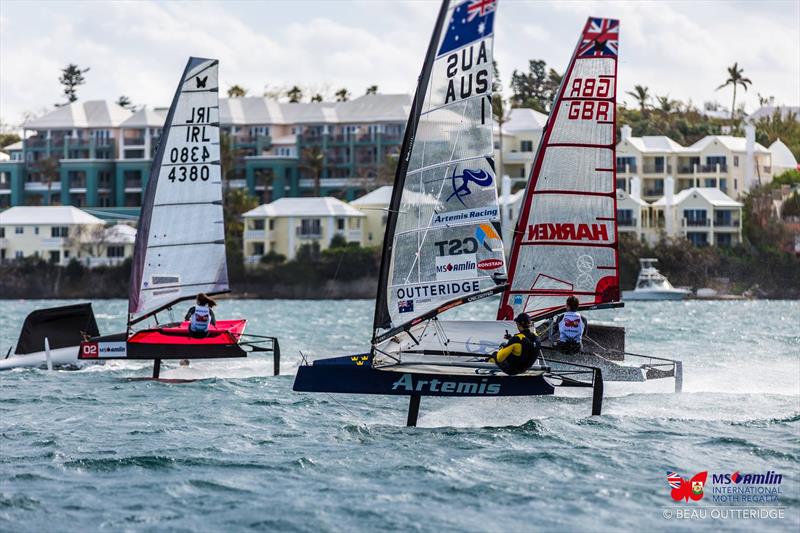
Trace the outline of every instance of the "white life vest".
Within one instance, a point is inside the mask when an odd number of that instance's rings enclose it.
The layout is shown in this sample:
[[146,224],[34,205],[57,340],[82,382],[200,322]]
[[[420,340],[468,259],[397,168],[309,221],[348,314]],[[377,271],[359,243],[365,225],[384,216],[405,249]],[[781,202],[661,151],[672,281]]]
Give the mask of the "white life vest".
[[200,305],[196,305],[194,312],[191,318],[191,323],[190,327],[192,331],[208,331],[209,326],[211,319],[209,306]]
[[581,343],[584,330],[584,324],[581,316],[578,312],[568,311],[562,317],[559,323],[559,338],[560,342],[573,341]]

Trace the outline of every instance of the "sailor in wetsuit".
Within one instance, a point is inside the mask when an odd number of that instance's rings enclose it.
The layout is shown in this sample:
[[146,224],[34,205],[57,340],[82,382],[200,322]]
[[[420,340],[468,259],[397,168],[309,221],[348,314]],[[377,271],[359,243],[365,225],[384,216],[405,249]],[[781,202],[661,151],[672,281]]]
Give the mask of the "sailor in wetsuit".
[[558,328],[558,339],[555,344],[555,347],[564,354],[572,354],[579,353],[582,349],[582,339],[588,326],[588,320],[577,312],[579,305],[579,300],[574,296],[569,296],[566,301],[566,312],[557,319],[555,324]]
[[191,307],[188,311],[184,320],[190,321],[189,328],[189,335],[196,338],[205,338],[208,334],[209,324],[216,325],[216,319],[212,308],[216,306],[216,302],[212,299],[201,292],[196,299],[196,305]]
[[520,313],[515,320],[519,333],[512,336],[507,336],[507,342],[487,361],[495,363],[508,375],[516,375],[525,372],[535,363],[541,352],[539,339],[535,333],[531,331],[531,319],[526,313]]

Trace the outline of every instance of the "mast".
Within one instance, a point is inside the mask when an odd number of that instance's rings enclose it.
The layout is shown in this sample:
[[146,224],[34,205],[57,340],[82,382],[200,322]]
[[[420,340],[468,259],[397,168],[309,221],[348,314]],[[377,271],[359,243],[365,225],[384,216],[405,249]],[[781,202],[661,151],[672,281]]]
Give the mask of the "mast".
[[228,291],[228,280],[224,241],[225,236],[222,208],[222,178],[220,160],[218,86],[218,60],[191,57],[188,61],[173,99],[151,167],[140,216],[134,252],[129,293],[128,327],[178,302],[192,298],[198,293],[217,294]]
[[378,288],[373,325],[373,339],[378,329],[387,329],[391,324],[391,318],[389,314],[387,292],[388,278],[395,233],[406,175],[425,96],[427,90],[436,53],[436,47],[439,42],[450,0],[442,0],[433,33],[426,54],[418,82],[405,132],[397,167],[387,219],[382,251]]
[[509,264],[511,289],[504,294],[498,312],[498,320],[510,319],[522,311],[540,319],[561,309],[567,296],[576,295],[582,309],[620,301],[618,265],[616,209],[616,168],[615,145],[617,65],[619,20],[592,17],[587,20],[559,89],[539,146],[516,229]]

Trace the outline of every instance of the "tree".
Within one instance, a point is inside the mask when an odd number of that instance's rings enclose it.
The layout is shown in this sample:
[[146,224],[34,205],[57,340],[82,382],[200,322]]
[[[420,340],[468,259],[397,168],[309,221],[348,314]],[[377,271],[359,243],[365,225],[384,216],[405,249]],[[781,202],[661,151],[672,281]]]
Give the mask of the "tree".
[[235,84],[228,89],[227,94],[229,98],[238,98],[245,97],[247,93],[247,89],[243,88],[241,85]]
[[795,113],[785,111],[778,107],[773,112],[771,116],[762,117],[759,121],[755,123],[756,129],[756,140],[767,147],[780,138],[792,152],[796,159],[800,159],[800,121]]
[[349,100],[350,95],[349,91],[345,88],[342,88],[335,93],[337,103],[338,102],[345,102]]
[[314,145],[303,150],[302,152],[300,164],[301,168],[308,170],[311,174],[314,181],[314,196],[318,198],[321,194],[321,179],[325,164],[325,159],[324,154],[319,146]]
[[286,95],[289,99],[289,103],[299,103],[302,99],[303,93],[302,95],[302,90],[299,86],[295,85],[290,89],[286,93]]
[[229,181],[234,172],[241,156],[241,151],[234,148],[233,140],[230,134],[225,132],[220,132],[220,161],[222,169],[222,176],[223,182]]
[[234,279],[241,279],[244,272],[244,262],[243,241],[244,223],[242,217],[244,213],[258,206],[258,199],[250,195],[245,188],[227,188],[224,193],[223,200],[223,214],[226,237],[225,242],[230,276]]
[[798,192],[794,192],[789,198],[784,201],[781,210],[781,218],[796,217],[800,217],[800,195]]
[[627,94],[634,98],[639,106],[643,114],[648,106],[648,101],[651,97],[649,93],[649,89],[646,87],[641,85],[637,85],[634,87],[634,91],[629,91],[625,94]]
[[127,96],[123,95],[121,95],[116,102],[116,104],[126,109],[133,110],[131,111],[135,110],[135,107]]
[[729,85],[733,86],[733,97],[731,109],[731,118],[734,119],[737,86],[741,86],[746,92],[749,84],[753,84],[751,80],[742,76],[744,70],[738,67],[738,62],[735,62],[732,66],[727,68],[728,74],[728,79],[715,90],[719,90]]
[[366,93],[364,93],[368,95],[373,94],[371,95],[377,94],[378,90],[378,86],[376,85],[372,85],[368,87],[367,86]]
[[76,65],[70,64],[62,70],[62,73],[59,79],[59,83],[64,86],[63,92],[67,99],[66,103],[60,105],[65,105],[74,102],[78,99],[77,94],[77,87],[86,83],[83,74],[89,71],[89,68],[81,69]]
[[1,149],[15,143],[20,141],[21,139],[19,135],[15,133],[7,132],[0,132],[0,149]]
[[546,70],[546,63],[542,60],[529,60],[529,69],[528,73],[513,71],[510,85],[512,92],[511,102],[514,107],[524,107],[531,108],[543,113],[547,113],[551,106],[561,78],[552,68],[548,74]]
[[311,97],[311,102],[323,102],[323,97],[321,94],[317,93]]
[[659,105],[659,111],[665,114],[668,114],[678,109],[676,109],[681,103],[675,100],[670,100],[668,95],[664,96],[656,96],[656,99]]
[[59,179],[59,162],[56,156],[50,156],[38,160],[35,164],[34,169],[40,176],[41,181],[47,184],[47,191],[48,191],[46,203],[48,206],[51,201],[52,184]]

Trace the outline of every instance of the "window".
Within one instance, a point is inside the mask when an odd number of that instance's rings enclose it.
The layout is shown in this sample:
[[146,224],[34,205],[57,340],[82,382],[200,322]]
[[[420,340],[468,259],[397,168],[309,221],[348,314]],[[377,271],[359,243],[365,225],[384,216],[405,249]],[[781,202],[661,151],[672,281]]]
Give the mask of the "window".
[[716,246],[732,246],[732,235],[729,233],[721,233],[716,235]]
[[704,170],[707,172],[712,172],[716,171],[716,166],[719,165],[720,171],[723,172],[727,171],[727,165],[725,156],[706,156],[706,167]]
[[308,237],[321,236],[321,223],[320,219],[302,219],[299,233],[301,236]]
[[275,220],[271,219],[269,221],[269,229],[270,231],[274,230],[275,224]]
[[107,247],[107,251],[106,255],[110,258],[120,258],[124,257],[124,245],[111,245]]
[[4,227],[0,227],[0,238],[4,238],[5,236],[5,229]]
[[623,178],[618,178],[616,181],[616,188],[627,192],[626,180]]
[[739,167],[739,156],[735,155],[733,158],[734,163],[734,167]]
[[34,228],[34,234],[37,235],[39,234],[39,227],[37,226],[35,227]]
[[654,158],[654,167],[655,173],[662,173],[664,172],[665,164],[665,159],[663,156],[659,156]]
[[16,251],[15,252],[15,257],[16,259],[20,259],[24,258],[24,254],[23,251],[18,250]]
[[708,222],[707,217],[707,211],[704,209],[685,209],[684,212],[684,217],[686,221],[687,226],[706,226]]
[[16,234],[20,235],[24,233],[24,227],[18,227],[20,226],[16,227],[15,228],[15,234]]
[[706,178],[704,181],[704,187],[709,188],[714,188],[717,186],[716,179],[714,178]]
[[56,250],[54,251],[49,251],[49,262],[52,263],[58,263],[60,260],[60,251]]
[[52,227],[51,230],[51,237],[67,237],[68,235],[68,227]]
[[264,254],[264,243],[260,242],[256,243],[252,243],[252,251],[253,251],[252,255],[263,256]]
[[618,224],[621,226],[635,226],[635,221],[633,217],[633,209],[618,209],[617,212]]
[[732,211],[728,210],[716,210],[714,214],[714,226],[725,226],[729,227],[733,225]]
[[255,230],[264,230],[265,228],[265,220],[263,219],[256,219],[252,220],[252,229]]
[[703,232],[687,232],[687,239],[695,246],[705,246],[708,244],[708,240],[707,233]]
[[524,140],[520,142],[520,151],[523,152],[533,152],[533,142],[529,140]]
[[68,250],[64,250],[64,258],[67,259],[70,257],[70,251]]
[[270,134],[270,130],[268,126],[255,126],[250,128],[250,137],[264,136],[268,136]]
[[345,219],[343,218],[337,218],[337,230],[342,231],[345,229]]

